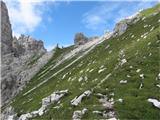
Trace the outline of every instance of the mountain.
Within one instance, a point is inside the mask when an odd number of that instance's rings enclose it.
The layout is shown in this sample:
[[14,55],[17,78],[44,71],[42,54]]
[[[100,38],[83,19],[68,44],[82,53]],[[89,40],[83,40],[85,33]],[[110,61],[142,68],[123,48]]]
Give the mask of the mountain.
[[14,120],[27,120],[31,119],[38,120],[50,120],[54,119],[63,120],[71,119],[75,120],[80,119],[107,119],[111,120],[122,119],[151,119],[158,120],[160,116],[159,112],[160,108],[160,68],[159,66],[160,56],[159,52],[160,48],[160,4],[158,4],[152,8],[141,11],[130,17],[122,20],[116,24],[114,31],[107,33],[100,37],[96,37],[91,39],[81,45],[72,46],[65,48],[61,48],[57,47],[52,53],[52,56],[49,60],[32,78],[27,84],[25,88],[19,92],[19,94],[14,97],[10,103],[2,107],[3,115],[3,119]]
[[14,37],[13,38],[12,31],[7,8],[4,2],[0,1],[1,9],[1,59],[1,85],[2,105],[9,102],[11,98],[15,96],[25,85],[40,69],[40,68],[45,65],[52,54],[53,53],[47,53],[46,49],[44,48],[43,43],[42,41],[39,41],[29,36],[22,35],[18,38]]

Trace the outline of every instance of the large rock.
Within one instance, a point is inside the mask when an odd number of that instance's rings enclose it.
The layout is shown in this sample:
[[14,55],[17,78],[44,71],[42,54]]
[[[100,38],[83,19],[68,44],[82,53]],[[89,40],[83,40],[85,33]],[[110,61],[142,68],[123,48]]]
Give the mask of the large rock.
[[83,110],[78,110],[74,111],[72,118],[74,120],[81,120],[81,118],[85,115],[88,110],[89,109],[84,108]]
[[77,96],[72,100],[71,101],[71,105],[74,106],[78,106],[81,102],[84,97],[89,97],[90,96],[92,92],[89,90],[85,91],[84,93],[77,97]]
[[122,21],[118,23],[117,23],[114,29],[114,31],[115,35],[119,36],[123,34],[126,30],[128,26],[127,22],[126,21]]
[[129,25],[134,24],[140,19],[139,16],[139,12],[137,12],[137,13],[133,15],[128,17],[129,18],[126,18],[117,23],[114,29],[113,33],[113,37],[122,35],[124,32],[125,34],[125,32],[127,29]]
[[76,33],[74,40],[74,44],[77,46],[82,45],[88,42],[88,38],[82,33]]
[[15,76],[9,73],[12,71],[12,70],[10,66],[8,65],[13,62],[13,58],[12,51],[13,51],[12,44],[13,39],[12,38],[12,34],[11,25],[9,20],[8,11],[6,6],[4,2],[0,1],[1,11],[1,37],[0,35],[1,39],[1,59],[2,57],[1,62],[1,87],[2,93],[1,91],[2,99],[2,103],[12,95],[11,90],[12,89],[14,88],[15,82],[13,79],[15,78]]

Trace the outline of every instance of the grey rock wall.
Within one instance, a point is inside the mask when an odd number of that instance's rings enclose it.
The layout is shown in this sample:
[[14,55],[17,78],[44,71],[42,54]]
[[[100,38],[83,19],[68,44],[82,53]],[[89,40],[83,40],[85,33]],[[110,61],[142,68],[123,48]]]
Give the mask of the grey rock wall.
[[76,46],[83,45],[88,42],[88,38],[82,33],[76,33],[74,40],[75,47]]
[[[53,53],[47,53],[46,49],[45,49],[42,41],[41,40],[37,40],[29,36],[22,35],[18,38],[14,37],[12,37],[12,33],[11,24],[9,19],[8,12],[7,8],[4,2],[0,1],[1,11],[1,37],[0,35],[1,41],[1,101],[2,105],[4,105],[10,101],[17,93],[24,88],[26,84],[40,69],[42,67],[46,64],[51,57]],[[30,64],[35,58],[37,59],[34,63]]]

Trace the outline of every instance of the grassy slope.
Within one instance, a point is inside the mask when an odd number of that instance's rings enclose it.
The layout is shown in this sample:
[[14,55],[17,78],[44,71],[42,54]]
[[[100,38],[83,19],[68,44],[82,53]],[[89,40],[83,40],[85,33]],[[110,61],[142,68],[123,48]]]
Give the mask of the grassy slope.
[[141,14],[143,16],[148,16],[152,14],[153,13],[159,12],[160,10],[160,4],[157,4],[157,5],[153,7],[142,11]]
[[[159,81],[155,80],[159,72],[159,46],[160,42],[156,42],[158,41],[156,37],[157,32],[160,28],[158,25],[158,20],[160,17],[160,12],[158,15],[154,16],[147,17],[144,21],[140,20],[134,25],[129,26],[126,33],[116,38],[112,38],[103,42],[103,43],[99,45],[87,55],[82,58],[71,66],[67,68],[63,71],[58,74],[43,85],[32,92],[25,96],[21,95],[30,89],[35,85],[42,81],[57,71],[64,67],[72,61],[77,58],[77,56],[70,60],[62,64],[58,67],[51,71],[44,77],[38,81],[38,73],[31,81],[25,89],[17,96],[12,104],[18,114],[26,113],[27,112],[38,109],[41,105],[41,99],[49,95],[56,90],[69,89],[70,93],[65,97],[63,98],[61,102],[64,105],[58,109],[52,108],[57,105],[51,105],[48,112],[41,117],[34,118],[34,120],[37,119],[49,120],[51,118],[62,120],[65,119],[71,119],[74,110],[78,110],[86,107],[89,111],[84,117],[84,119],[99,119],[103,117],[92,113],[93,110],[102,110],[101,106],[96,98],[95,93],[101,93],[106,94],[110,97],[110,93],[114,92],[115,96],[113,96],[115,100],[120,98],[124,99],[124,103],[115,102],[114,108],[117,114],[118,118],[123,119],[156,119],[160,118],[159,110],[152,106],[152,104],[147,102],[148,97],[152,97],[160,100],[160,90],[156,85]],[[70,102],[75,96],[79,95],[86,90],[93,88],[95,87],[93,94],[88,98],[83,100],[81,104],[77,107],[71,107]],[[115,68],[119,62],[119,53],[123,49],[125,54],[124,58],[128,60],[123,66],[119,66],[116,70]],[[55,64],[55,60],[62,52],[58,53],[56,58],[55,55],[41,71],[45,70],[48,67]],[[144,86],[141,90],[139,89],[141,78],[138,76],[143,73],[145,76],[144,82]],[[96,85],[110,73],[112,74],[104,83],[99,86]],[[107,69],[101,73],[98,73],[98,71],[103,64]],[[88,80],[84,81],[78,82],[78,78],[87,76]],[[123,85],[118,83],[121,80],[128,80],[128,83]],[[145,39],[140,36],[147,32],[149,33]],[[147,24],[152,26],[146,28],[142,27]],[[141,69],[140,73],[135,72],[137,69]],[[150,30],[154,25],[154,30],[150,32]],[[111,46],[107,49],[105,49],[107,45]],[[94,68],[94,71],[90,72],[88,71]],[[27,102],[30,98],[34,98],[29,102]],[[127,78],[127,74],[131,76],[130,78]],[[153,55],[149,56],[150,52]],[[99,80],[95,81],[96,77]],[[108,52],[112,50],[112,53]],[[131,65],[134,68],[130,68]],[[66,74],[66,77],[62,77]],[[22,102],[26,101],[26,104]],[[146,17],[146,12],[144,12]],[[132,34],[134,37],[132,38]],[[151,43],[150,45],[147,43]],[[67,81],[70,79],[71,81]],[[138,41],[136,40],[141,39]]]

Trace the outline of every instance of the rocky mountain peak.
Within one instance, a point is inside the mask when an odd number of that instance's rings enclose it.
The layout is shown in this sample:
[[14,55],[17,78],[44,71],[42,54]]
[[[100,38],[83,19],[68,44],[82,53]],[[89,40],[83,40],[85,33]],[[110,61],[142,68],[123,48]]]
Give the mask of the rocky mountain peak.
[[4,55],[12,52],[12,40],[13,42],[12,35],[12,31],[10,22],[8,14],[8,11],[6,6],[4,2],[2,1],[0,1],[1,11],[1,44],[2,42],[1,51],[2,55]]
[[74,40],[74,44],[77,46],[85,44],[87,41],[88,43],[88,38],[82,33],[76,33],[75,36]]
[[[2,93],[1,91],[2,97],[2,105],[3,105],[8,102],[15,95],[19,92],[21,88],[25,86],[25,85],[32,77],[36,72],[40,70],[40,68],[50,59],[52,52],[51,54],[47,53],[46,49],[44,47],[42,40],[37,40],[33,38],[30,36],[22,35],[18,38],[12,36],[12,32],[11,25],[8,14],[8,12],[6,4],[2,1],[0,1],[1,17],[1,53],[2,58],[1,67],[2,72],[1,73],[1,87]],[[44,58],[42,57],[45,56]]]
[[[30,36],[21,35],[19,38],[14,37],[13,42],[14,51],[16,56],[19,55],[17,56],[24,54],[22,55],[32,53],[37,53],[37,52],[41,54],[41,53],[45,53],[46,52],[46,48],[45,50],[43,42],[42,40],[37,40],[33,38]],[[16,52],[21,52],[19,53]]]

